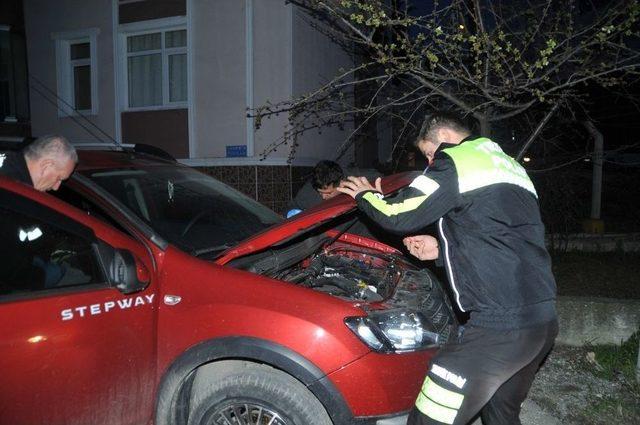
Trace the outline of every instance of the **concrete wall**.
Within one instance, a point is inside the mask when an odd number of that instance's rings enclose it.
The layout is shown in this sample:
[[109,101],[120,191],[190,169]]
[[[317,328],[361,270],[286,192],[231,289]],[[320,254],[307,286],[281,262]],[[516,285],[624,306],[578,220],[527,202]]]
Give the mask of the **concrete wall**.
[[[113,138],[115,131],[113,45],[112,36],[112,4],[110,0],[89,0],[85,1],[65,0],[24,0],[25,28],[27,43],[28,67],[30,74],[45,84],[53,93],[57,93],[55,43],[52,37],[52,33],[98,28],[100,32],[97,38],[98,74],[98,115],[87,117]],[[38,84],[30,80],[30,99],[32,126],[32,135],[37,136],[50,133],[61,133],[76,142],[94,142],[98,139],[69,118],[58,118],[57,101],[54,95]],[[103,140],[107,138],[100,134],[81,118],[76,118]]]
[[557,343],[576,346],[581,346],[588,343],[597,344],[619,344],[629,338],[640,326],[640,300],[626,300],[588,297],[559,297],[557,303],[558,318],[560,331],[557,339]]
[[593,234],[581,233],[579,234],[560,235],[556,234],[547,236],[547,245],[551,248],[558,250],[589,252],[640,252],[640,233],[608,234]]

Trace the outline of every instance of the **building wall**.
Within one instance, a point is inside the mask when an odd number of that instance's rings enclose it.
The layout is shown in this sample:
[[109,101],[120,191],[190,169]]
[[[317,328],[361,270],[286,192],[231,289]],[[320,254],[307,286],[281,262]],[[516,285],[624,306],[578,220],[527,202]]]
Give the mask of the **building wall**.
[[145,0],[129,3],[119,4],[119,23],[128,23],[146,20],[164,18],[174,16],[186,16],[186,0]]
[[278,213],[285,215],[288,209],[288,203],[310,176],[312,172],[312,167],[260,165],[246,165],[242,166],[226,166],[198,167],[199,171],[210,175],[258,201]]
[[[253,50],[254,66],[253,70],[254,82],[254,106],[264,105],[268,102],[276,103],[290,98],[292,89],[292,71],[291,67],[292,47],[291,6],[280,0],[254,0],[254,42]],[[259,131],[255,131],[254,142],[254,155],[259,156],[274,143],[278,142],[282,137],[287,124],[287,114],[282,114],[262,121]],[[269,156],[287,158],[290,150],[286,147],[282,147]]]
[[[295,10],[293,16],[292,40],[293,44],[293,67],[292,90],[294,96],[309,92],[318,87],[322,83],[328,81],[338,74],[340,67],[348,69],[353,65],[351,59],[324,35],[311,26],[306,20],[305,15],[299,10]],[[324,159],[338,160],[341,164],[346,165],[353,161],[353,149],[349,149],[341,158],[337,158],[337,152],[352,129],[348,124],[344,131],[335,128],[323,129],[321,133],[314,131],[307,132],[300,140],[300,145],[297,151],[297,156]]]
[[[247,131],[247,76],[246,72],[247,46],[245,16],[247,0],[219,0],[215,2],[192,1],[193,7],[191,27],[193,38],[194,129],[193,133],[195,149],[191,158],[224,158],[226,145],[246,145],[250,136]],[[279,102],[312,90],[335,75],[340,67],[349,66],[350,60],[338,47],[303,20],[296,8],[280,0],[253,0],[253,107]],[[334,159],[346,133],[334,128],[317,132],[310,132],[302,137],[295,155],[294,164],[301,161],[307,164],[326,158]],[[259,129],[253,133],[253,163],[280,141],[287,127],[288,114],[284,113],[261,121]],[[268,158],[285,163],[289,157],[291,147],[286,145],[269,154]],[[351,150],[340,160],[345,164],[351,161],[353,156]]]
[[0,75],[0,79],[3,83],[0,111],[0,139],[7,141],[19,142],[23,138],[31,135],[26,48],[26,42],[24,30],[24,20],[22,2],[18,0],[0,1]]
[[[74,142],[87,142],[106,141],[110,139],[80,117],[75,117],[88,131],[68,117],[58,118],[55,43],[51,35],[60,32],[98,28],[100,32],[97,37],[98,81],[98,115],[86,117],[111,137],[115,137],[114,82],[112,22],[112,4],[110,0],[77,1],[73,0],[24,0],[25,28],[27,43],[28,66],[29,72],[33,77],[30,81],[30,97],[32,128],[32,135],[37,136],[53,133],[63,134]],[[33,80],[41,81],[41,85]]]
[[[170,85],[166,67],[162,72],[163,98],[159,105],[152,105],[137,107],[130,107],[128,97],[128,62],[127,43],[128,37],[147,33],[161,33],[165,31],[179,29],[188,31],[188,20],[185,14],[187,3],[183,0],[168,0],[163,8],[154,8],[155,1],[144,1],[119,5],[118,46],[119,97],[120,111],[121,141],[128,144],[143,143],[163,149],[176,158],[189,158],[189,109],[188,100],[170,103],[167,96]],[[186,47],[181,47],[181,54],[186,54],[188,62],[188,39]],[[168,60],[167,51],[163,51],[163,60]],[[136,5],[133,11],[125,8]],[[187,81],[189,71],[187,66]]]
[[168,110],[150,111],[139,111],[122,113],[122,128],[123,140],[127,143],[143,143],[153,145],[166,151],[176,158],[184,158],[189,156],[188,141],[188,109],[166,109]]
[[[171,151],[178,157],[196,159],[225,158],[227,145],[245,145],[253,139],[253,159],[247,158],[244,162],[255,163],[273,143],[278,143],[286,130],[287,113],[261,122],[260,130],[248,133],[247,106],[257,107],[268,102],[275,103],[313,89],[333,76],[341,66],[350,62],[331,42],[304,21],[294,7],[280,0],[218,0],[214,1],[174,0],[163,2],[164,9],[154,9],[155,1],[146,1],[119,5],[120,20],[133,21],[151,16],[149,12],[184,13],[188,6],[190,38],[192,95],[190,112],[192,123],[191,134]],[[30,92],[33,134],[62,133],[75,142],[105,141],[109,139],[79,117],[71,118],[59,117],[55,95],[57,87],[54,33],[92,28],[98,28],[97,45],[98,69],[98,115],[87,117],[110,136],[116,138],[115,96],[112,21],[113,0],[91,0],[83,2],[64,0],[53,2],[45,0],[25,0],[25,17],[30,71],[45,87],[32,84]],[[322,132],[310,132],[302,137],[294,158],[305,159],[307,164],[323,158],[334,158],[345,134],[333,128]],[[246,7],[248,3],[253,5],[252,49],[253,79],[253,105],[247,103],[247,62]],[[136,119],[124,113],[120,125],[124,142],[141,141],[149,143],[148,131],[136,131]],[[289,156],[290,147],[285,146],[269,154],[269,158],[284,165]],[[153,114],[145,114],[145,122],[153,118]],[[349,162],[348,155],[340,160],[345,164]],[[181,122],[181,131],[188,125]],[[193,151],[184,150],[189,144]]]
[[[165,9],[151,10],[154,0],[118,5],[120,24],[128,25],[141,19],[165,17],[186,12],[190,20],[187,24],[189,39],[191,90],[190,109],[122,112],[120,124],[123,142],[147,142],[166,149],[188,164],[201,168],[280,212],[284,212],[287,202],[308,175],[311,166],[319,159],[336,159],[336,153],[346,134],[336,129],[309,133],[301,137],[293,165],[286,165],[291,150],[287,145],[269,154],[267,161],[259,161],[270,145],[280,140],[287,126],[287,113],[264,121],[256,132],[248,128],[247,107],[279,102],[314,89],[334,76],[340,67],[349,66],[349,58],[325,37],[310,26],[293,7],[280,0],[173,0],[166,2]],[[98,115],[89,118],[115,138],[116,118],[115,110],[114,49],[112,12],[115,0],[62,1],[24,0],[30,71],[52,91],[56,91],[56,65],[54,33],[98,27]],[[32,87],[31,96],[34,135],[62,133],[75,142],[104,141],[106,136],[93,136],[69,118],[58,118],[55,96],[48,96],[52,104]],[[227,145],[245,145],[253,139],[253,158],[225,158]],[[247,4],[252,4],[253,15],[250,42],[246,33]],[[247,46],[251,46],[252,74],[247,74]],[[349,152],[339,160],[344,164],[350,163],[353,153]],[[251,96],[247,96],[247,88],[252,89]],[[189,117],[193,126],[189,134]]]
[[212,2],[196,1],[189,3],[193,6],[191,27],[193,44],[190,48],[193,52],[193,90],[194,126],[192,135],[195,149],[191,156],[195,158],[226,157],[225,145],[246,145],[245,58],[245,20],[244,1],[234,0],[217,0]]

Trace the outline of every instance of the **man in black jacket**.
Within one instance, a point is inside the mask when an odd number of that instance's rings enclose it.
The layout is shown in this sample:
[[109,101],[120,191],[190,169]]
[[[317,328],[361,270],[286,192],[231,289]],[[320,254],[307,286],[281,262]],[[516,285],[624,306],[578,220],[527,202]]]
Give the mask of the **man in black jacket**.
[[346,175],[363,175],[369,178],[379,177],[379,173],[368,170],[363,170],[349,169],[345,172],[339,164],[333,161],[327,160],[321,160],[314,166],[311,176],[299,190],[293,199],[289,202],[287,210],[300,211],[305,210],[319,204],[323,201],[334,197],[340,193],[337,189],[340,184],[346,177]]
[[72,173],[78,160],[77,154],[73,146],[63,136],[55,135],[39,137],[21,151],[0,153],[0,174],[14,179],[31,186],[40,191],[57,190],[60,186],[61,182],[67,179]]
[[541,221],[536,192],[524,169],[489,138],[472,137],[468,128],[458,117],[444,113],[436,113],[426,118],[416,142],[418,148],[430,162],[430,167],[395,198],[386,199],[382,196],[379,178],[373,187],[364,177],[352,177],[338,189],[355,198],[360,210],[385,229],[405,235],[414,234],[435,221],[439,232],[438,240],[426,234],[405,238],[405,243],[412,254],[421,259],[440,258],[445,266],[455,302],[461,311],[470,313],[470,317],[460,337],[444,346],[434,358],[409,419],[409,424],[466,424],[480,411],[485,425],[502,424],[519,424],[520,409],[540,364],[552,346],[558,331],[555,307],[556,286],[544,240],[544,227]]

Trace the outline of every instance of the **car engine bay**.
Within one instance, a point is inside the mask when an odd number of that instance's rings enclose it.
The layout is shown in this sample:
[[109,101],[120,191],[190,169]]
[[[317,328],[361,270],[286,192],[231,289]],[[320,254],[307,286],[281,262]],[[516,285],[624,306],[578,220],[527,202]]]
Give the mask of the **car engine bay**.
[[432,324],[442,340],[447,340],[456,323],[455,314],[446,293],[433,273],[427,269],[418,269],[399,255],[379,253],[372,250],[337,245],[333,247],[326,248],[293,266],[285,268],[269,276],[306,287],[348,300],[371,303],[380,302],[389,308],[407,308],[419,311]]

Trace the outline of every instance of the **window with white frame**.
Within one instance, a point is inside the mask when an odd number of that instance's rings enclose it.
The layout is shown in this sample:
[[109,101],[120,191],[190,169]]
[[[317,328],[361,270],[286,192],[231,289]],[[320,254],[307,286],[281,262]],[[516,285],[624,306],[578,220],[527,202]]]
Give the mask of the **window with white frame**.
[[170,106],[187,106],[187,31],[183,28],[172,28],[157,31],[132,34],[126,34],[126,61],[127,105],[128,109],[163,107]]
[[97,36],[100,31],[96,28],[85,30],[57,33],[52,36],[56,42],[57,85],[58,91],[58,115],[62,117],[79,113],[96,115],[98,111],[97,86],[98,64],[97,59]]

